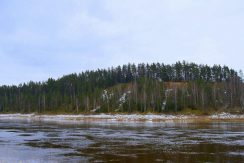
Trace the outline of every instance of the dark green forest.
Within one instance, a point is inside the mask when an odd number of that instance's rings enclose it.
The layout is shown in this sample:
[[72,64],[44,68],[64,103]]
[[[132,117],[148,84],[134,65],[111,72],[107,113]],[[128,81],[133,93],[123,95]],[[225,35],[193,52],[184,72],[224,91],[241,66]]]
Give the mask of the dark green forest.
[[0,86],[0,112],[5,113],[75,113],[89,113],[124,112],[128,113],[135,112],[177,112],[186,109],[194,109],[207,111],[210,110],[231,110],[237,108],[241,109],[244,105],[244,99],[242,78],[236,71],[226,66],[214,65],[215,66],[199,65],[182,61],[171,65],[162,63],[142,64],[131,64],[105,69],[100,69],[93,71],[88,71],[66,75],[56,80],[51,78],[44,82],[30,82],[21,84],[17,86]]

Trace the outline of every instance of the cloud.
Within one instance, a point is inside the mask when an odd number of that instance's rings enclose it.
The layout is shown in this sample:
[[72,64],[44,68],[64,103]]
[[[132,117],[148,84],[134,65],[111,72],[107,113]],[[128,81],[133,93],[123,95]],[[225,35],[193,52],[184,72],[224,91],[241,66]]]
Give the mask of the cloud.
[[42,71],[42,70],[37,68],[33,69],[30,69],[32,68],[18,63],[18,61],[14,58],[4,53],[0,47],[0,57],[1,65],[0,63],[1,77],[0,84],[6,84],[8,85],[17,84],[29,81],[32,79],[38,80],[39,81],[43,81],[46,77],[47,79],[47,74],[43,72]]
[[48,0],[38,1],[32,0],[20,1],[16,0],[10,1],[4,0],[0,2],[0,38],[1,56],[0,65],[8,68],[2,69],[1,76],[5,79],[15,75],[15,78],[0,81],[0,84],[15,83],[31,80],[44,80],[49,77],[54,77],[56,78],[68,73],[89,69],[104,68],[130,62],[138,63],[141,62],[161,62],[172,63],[178,60],[186,60],[209,64],[217,63],[230,65],[239,68],[243,68],[241,61],[244,50],[242,45],[244,38],[244,34],[242,30],[244,26],[243,20],[244,14],[242,9],[243,1],[198,0],[200,1],[187,0],[183,1],[179,0],[122,0],[115,1],[109,0],[103,0],[99,1],[91,0]]

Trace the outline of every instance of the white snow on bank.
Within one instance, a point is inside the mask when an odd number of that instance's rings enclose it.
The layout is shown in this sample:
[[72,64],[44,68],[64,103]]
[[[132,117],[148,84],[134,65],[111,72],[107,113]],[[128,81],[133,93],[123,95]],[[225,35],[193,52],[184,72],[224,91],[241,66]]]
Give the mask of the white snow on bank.
[[99,120],[118,121],[141,121],[141,120],[145,121],[170,120],[195,118],[195,116],[193,115],[189,116],[183,115],[164,115],[148,114],[144,115],[138,114],[105,114],[77,115],[44,115],[26,114],[0,114],[0,119],[25,119],[44,120],[74,120],[76,121],[93,119],[91,120]]
[[215,114],[210,116],[211,119],[244,119],[244,115],[242,114],[233,114],[222,112],[224,113]]
[[181,120],[189,120],[205,118],[210,119],[243,119],[244,121],[244,115],[237,115],[226,113],[219,113],[221,114],[216,114],[208,116],[185,115],[179,115],[153,114],[145,114],[147,115],[139,114],[100,114],[80,115],[46,115],[26,114],[0,114],[0,121],[1,119],[8,120],[19,120],[17,119],[26,120],[31,120],[50,121],[73,121],[77,122],[82,121],[107,121],[111,122],[116,121],[126,121],[130,122],[137,121],[156,122],[160,121]]

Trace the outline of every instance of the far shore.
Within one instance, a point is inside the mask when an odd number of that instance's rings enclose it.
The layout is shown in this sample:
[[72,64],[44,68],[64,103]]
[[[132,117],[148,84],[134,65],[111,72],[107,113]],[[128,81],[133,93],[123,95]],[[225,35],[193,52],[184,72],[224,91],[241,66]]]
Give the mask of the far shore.
[[100,122],[98,121],[107,122],[171,122],[169,121],[176,122],[201,122],[222,121],[244,121],[244,114],[232,114],[224,112],[222,113],[218,113],[210,115],[179,115],[157,114],[89,114],[67,115],[47,115],[41,114],[43,115],[31,113],[33,114],[0,114],[0,120],[27,120],[40,121],[65,122],[77,123],[82,122],[93,122],[95,121]]

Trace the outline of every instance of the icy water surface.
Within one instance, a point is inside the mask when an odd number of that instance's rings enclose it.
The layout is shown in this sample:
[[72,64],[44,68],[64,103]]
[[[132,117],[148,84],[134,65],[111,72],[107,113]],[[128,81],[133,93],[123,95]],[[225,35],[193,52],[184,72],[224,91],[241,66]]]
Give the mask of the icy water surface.
[[240,122],[220,122],[198,123],[176,123],[172,122],[148,123],[137,122],[125,123],[120,122],[116,123],[100,123],[96,122],[92,123],[79,122],[79,124],[63,124],[26,121],[0,120],[0,162],[85,162],[179,162],[244,162],[244,123]]

